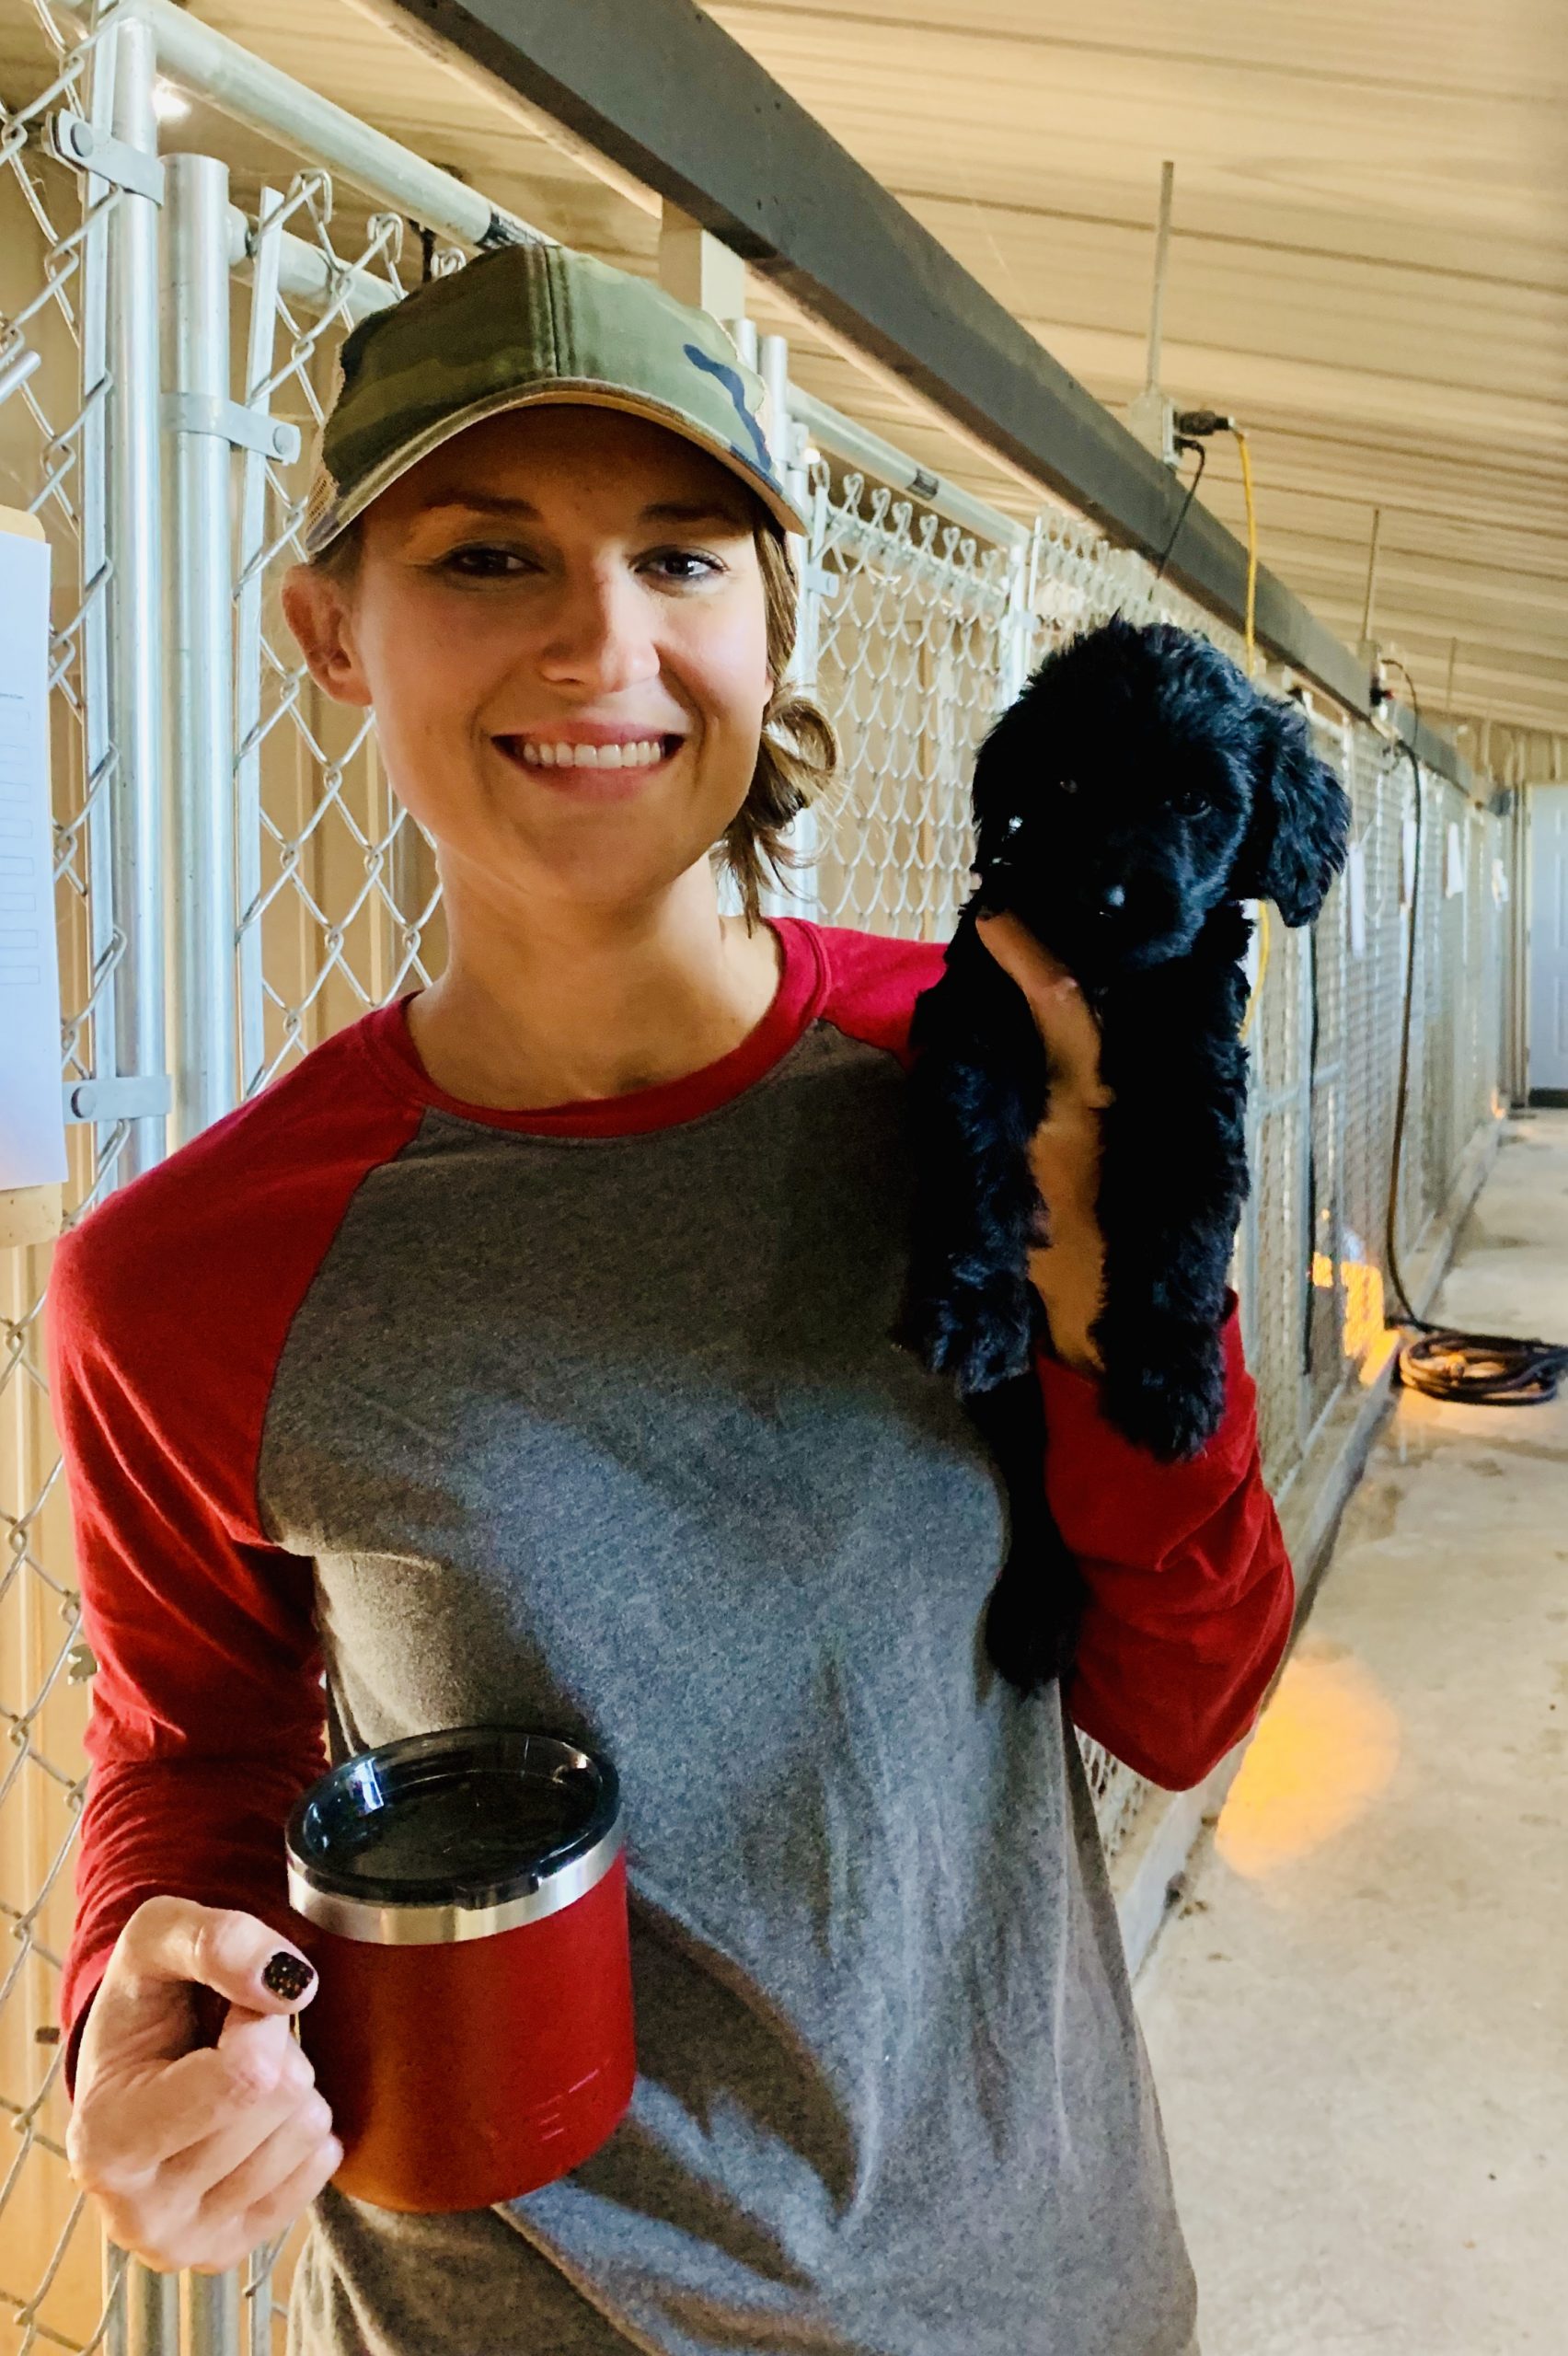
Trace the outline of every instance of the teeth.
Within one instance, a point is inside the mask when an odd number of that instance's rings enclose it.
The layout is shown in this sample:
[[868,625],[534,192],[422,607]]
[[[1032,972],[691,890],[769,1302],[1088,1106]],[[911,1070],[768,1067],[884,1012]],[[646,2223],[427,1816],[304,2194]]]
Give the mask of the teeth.
[[529,740],[521,740],[522,757],[527,765],[616,768],[650,766],[663,757],[663,739],[652,739],[622,745],[599,745],[538,743]]

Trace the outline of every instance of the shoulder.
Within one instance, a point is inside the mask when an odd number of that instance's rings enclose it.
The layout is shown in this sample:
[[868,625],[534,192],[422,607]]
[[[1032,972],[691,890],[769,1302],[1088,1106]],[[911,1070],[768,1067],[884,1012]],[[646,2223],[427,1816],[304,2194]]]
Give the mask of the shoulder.
[[417,1125],[418,1114],[379,1080],[362,1037],[374,1015],[333,1035],[249,1099],[89,1211],[56,1242],[49,1278],[47,1321],[52,1339],[66,1351],[185,1359],[227,1347],[248,1334],[271,1335],[282,1309],[291,1315],[355,1188],[370,1168],[398,1150]]
[[906,1057],[910,1020],[916,999],[937,981],[944,967],[945,945],[849,928],[813,924],[808,927],[817,944],[823,966],[823,996],[817,1016],[851,1036]]

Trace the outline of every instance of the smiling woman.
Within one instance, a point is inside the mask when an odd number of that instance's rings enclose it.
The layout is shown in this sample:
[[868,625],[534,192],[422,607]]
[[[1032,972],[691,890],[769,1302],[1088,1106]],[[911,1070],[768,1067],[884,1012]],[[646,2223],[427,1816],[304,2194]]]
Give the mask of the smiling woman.
[[[767,1010],[780,972],[773,935],[755,930],[761,873],[791,864],[783,829],[830,777],[837,748],[826,719],[781,683],[792,651],[796,596],[787,547],[760,501],[710,455],[647,419],[594,406],[548,404],[479,421],[414,465],[313,562],[284,582],[284,609],[318,682],[334,698],[375,706],[379,740],[398,795],[435,844],[451,945],[446,971],[410,1005],[409,1026],[433,1078],[469,1101],[503,1105],[612,1094],[691,1070],[737,1043]],[[744,916],[720,917],[708,853],[717,844],[742,884]],[[629,899],[643,918],[629,941],[618,917]]]
[[[1092,1377],[1043,1348],[1047,1491],[1089,1591],[1073,1682],[1025,1694],[994,1672],[985,1617],[1009,1538],[1005,1476],[953,1389],[892,1339],[908,1268],[913,1186],[905,1122],[911,1010],[942,968],[942,947],[758,913],[755,887],[783,826],[831,772],[832,732],[785,686],[793,625],[790,505],[756,423],[762,388],[715,321],[584,256],[519,247],[430,283],[352,334],[287,613],[322,691],[374,711],[387,779],[437,848],[450,958],[433,987],[376,1008],[76,1224],[51,1271],[50,1377],[74,1504],[84,1630],[98,1660],[76,1916],[63,1985],[73,2162],[122,2246],[162,2269],[223,2269],[311,2209],[291,2295],[290,2356],[690,2356],[699,2348],[980,2356],[1183,2356],[1196,2309],[1075,1722],[1157,1779],[1195,1783],[1248,1726],[1285,1640],[1291,1598],[1231,1315],[1228,1420],[1202,1460],[1162,1467],[1109,1429]],[[287,1907],[282,1827],[323,1767],[423,1732],[480,1725],[553,1733],[611,1761],[623,1792],[637,2077],[628,2115],[581,2165],[493,2208],[405,2216],[335,2182],[356,2121],[329,2114],[285,2016],[309,1999],[310,1926]],[[1071,1217],[1094,1154],[1096,1033],[1084,1003],[1001,925],[986,941],[1034,1008],[1062,1073],[1041,1164],[1083,1284],[1040,1273],[1055,1335],[1090,1314],[1094,1221]],[[714,855],[733,865],[750,908],[720,913]],[[222,2000],[221,2050],[204,2050],[203,1990]],[[490,2051],[491,2019],[432,2023]]]

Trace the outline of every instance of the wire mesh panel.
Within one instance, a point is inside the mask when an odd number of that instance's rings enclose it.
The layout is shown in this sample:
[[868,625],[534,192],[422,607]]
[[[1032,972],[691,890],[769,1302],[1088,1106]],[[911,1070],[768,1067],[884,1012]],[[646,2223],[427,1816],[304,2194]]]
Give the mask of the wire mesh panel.
[[[469,247],[410,234],[401,211],[344,190],[277,133],[275,182],[235,195],[221,156],[179,156],[158,181],[146,34],[133,27],[71,49],[41,12],[24,97],[15,75],[0,107],[0,501],[40,517],[52,548],[52,735],[64,1079],[100,1090],[98,1117],[71,1124],[68,1219],[363,1013],[441,973],[446,944],[432,845],[392,791],[368,718],[317,693],[282,618],[279,584],[299,552],[310,452],[347,327],[427,271],[462,267]],[[987,538],[843,463],[818,458],[810,470],[808,685],[837,726],[846,759],[834,796],[813,817],[810,910],[826,922],[944,941],[969,892],[971,769],[981,736],[1046,649],[1113,612],[1201,629],[1239,662],[1244,645],[1140,560],[1056,507]],[[84,2349],[133,2337],[141,2356],[282,2349],[280,2291],[263,2251],[238,2275],[173,2282],[133,2267],[108,2311],[98,2233],[65,2169],[56,1990],[69,1924],[90,1657],[80,1644],[70,1532],[48,1406],[40,1329],[49,1251],[0,1253],[0,1691],[11,1747],[0,1769],[0,1900],[12,1938],[0,1972],[0,2103],[14,2130],[0,2187],[0,2346]],[[1337,886],[1310,940],[1273,920],[1250,1033],[1252,1192],[1236,1263],[1269,1479],[1283,1490],[1334,1399],[1381,1362],[1384,1200],[1391,1152],[1403,970],[1410,772],[1368,729],[1319,723],[1352,791],[1360,880]],[[1411,1250],[1448,1205],[1461,1158],[1496,1110],[1503,1018],[1497,825],[1432,779],[1424,787],[1408,1137],[1398,1235]],[[1106,1850],[1126,1839],[1147,1788],[1107,1752],[1082,1746]],[[63,158],[59,114],[118,142],[118,181]],[[202,659],[186,670],[154,629],[160,603],[202,633]],[[187,396],[226,400],[222,445],[196,450]],[[167,319],[161,327],[155,258],[162,218]],[[159,898],[164,872],[185,878],[171,907]],[[200,336],[181,324],[205,284]],[[161,778],[164,703],[172,755]],[[162,540],[160,468],[171,492]]]
[[819,470],[811,559],[820,602],[814,695],[835,720],[844,759],[835,804],[817,820],[816,892],[824,921],[920,939],[946,941],[967,893],[973,841],[966,789],[974,752],[996,711],[1005,658],[1011,573],[1007,551],[977,546],[973,537],[851,471],[831,484],[825,466]]
[[[389,791],[368,712],[334,703],[316,687],[283,618],[277,592],[283,571],[299,559],[313,440],[331,397],[339,345],[357,317],[407,291],[400,269],[404,222],[395,214],[373,214],[362,235],[342,241],[333,224],[333,190],[326,173],[302,172],[284,191],[267,191],[248,242],[254,253],[248,286],[236,289],[231,371],[236,398],[298,427],[298,449],[290,460],[254,452],[243,459],[240,537],[235,579],[236,846],[240,878],[236,918],[241,1092],[248,1097],[335,1030],[410,987],[426,986],[445,960],[434,863],[428,838]],[[284,284],[283,241],[303,240],[322,267],[314,283],[293,254]],[[431,267],[463,259],[444,249]]]

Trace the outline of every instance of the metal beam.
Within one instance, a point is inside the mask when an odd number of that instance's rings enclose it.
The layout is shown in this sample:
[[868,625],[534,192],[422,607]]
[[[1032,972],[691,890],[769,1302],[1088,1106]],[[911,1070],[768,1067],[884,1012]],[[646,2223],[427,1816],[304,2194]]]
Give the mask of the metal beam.
[[[1174,530],[1184,495],[1172,473],[1086,389],[733,39],[686,0],[371,0],[378,13],[450,48],[688,214],[814,318],[858,346],[989,446],[1092,519],[1111,538],[1158,560]],[[1259,642],[1360,717],[1372,710],[1369,671],[1274,574],[1259,567],[1254,625]],[[1239,540],[1194,500],[1166,570],[1217,617],[1244,628],[1247,556]],[[1473,791],[1466,767],[1451,745],[1400,715],[1422,761]]]

